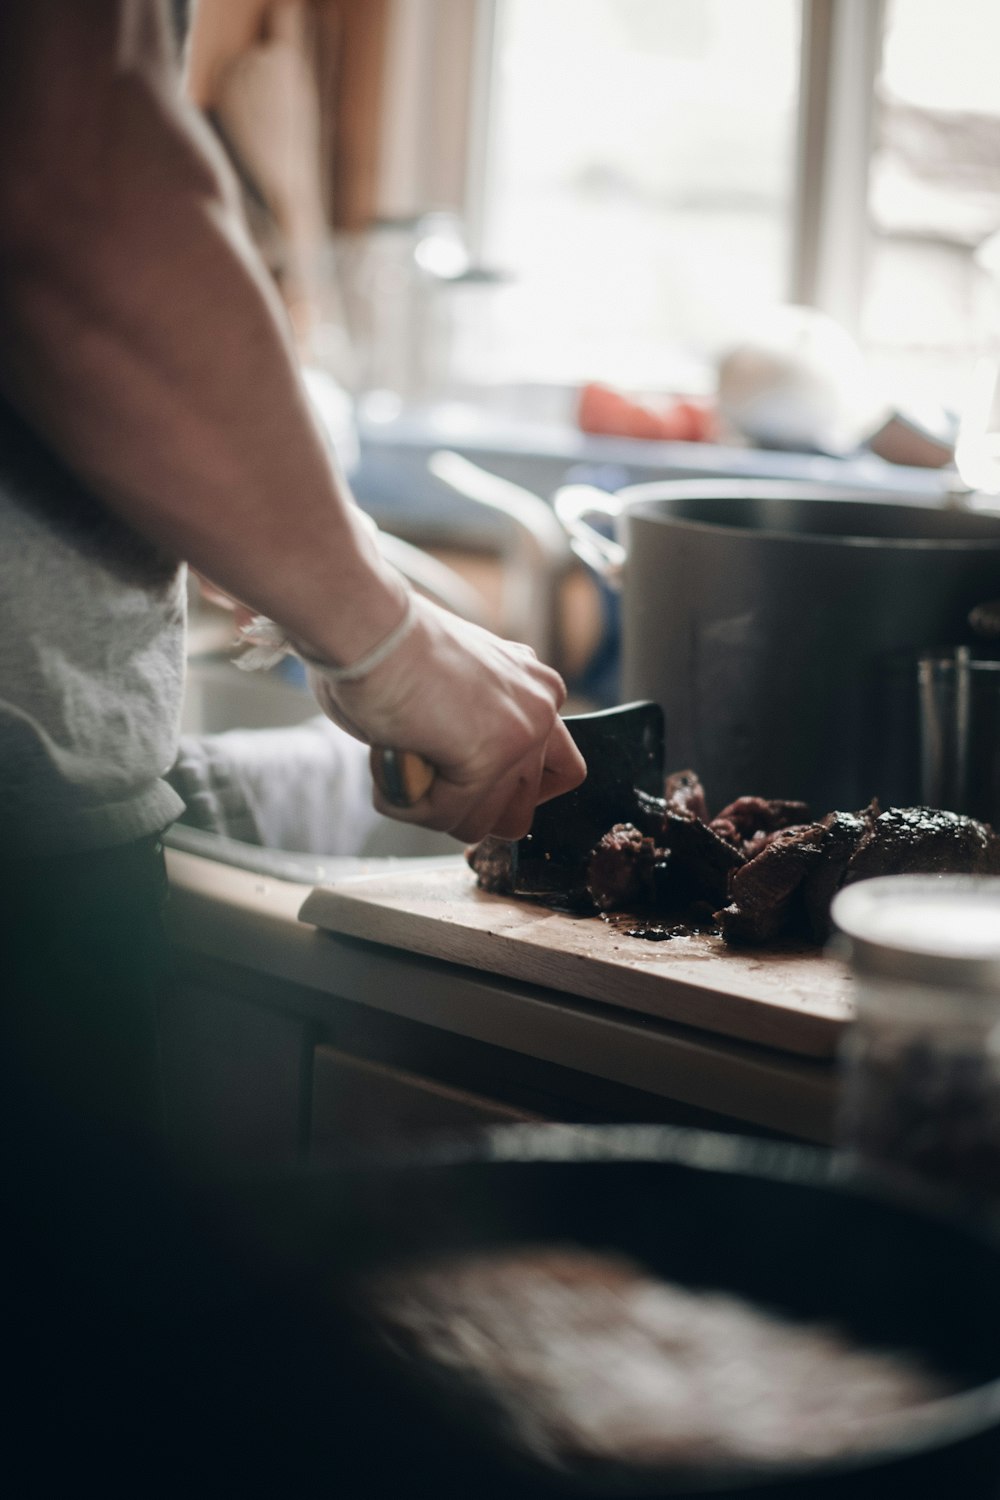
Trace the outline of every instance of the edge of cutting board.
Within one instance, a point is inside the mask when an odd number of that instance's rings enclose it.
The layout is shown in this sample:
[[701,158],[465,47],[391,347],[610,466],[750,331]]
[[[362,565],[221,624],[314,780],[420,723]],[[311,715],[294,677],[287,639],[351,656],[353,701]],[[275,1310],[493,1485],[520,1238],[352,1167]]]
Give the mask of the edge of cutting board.
[[778,946],[759,950],[735,950],[704,934],[662,943],[645,943],[612,930],[595,918],[576,918],[530,902],[484,893],[460,856],[447,867],[363,875],[313,890],[300,909],[299,920],[334,932],[552,989],[566,994],[768,1047],[817,1058],[831,1058],[852,1012],[852,980],[845,964],[818,950]]

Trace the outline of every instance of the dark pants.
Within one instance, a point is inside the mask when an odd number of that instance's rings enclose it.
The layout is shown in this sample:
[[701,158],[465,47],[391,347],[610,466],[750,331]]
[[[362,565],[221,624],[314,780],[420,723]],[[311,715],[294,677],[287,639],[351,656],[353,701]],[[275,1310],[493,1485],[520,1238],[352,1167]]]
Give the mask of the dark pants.
[[[165,894],[163,855],[156,839],[121,849],[60,860],[0,863],[0,1100],[3,1177],[0,1194],[0,1377],[4,1380],[2,1471],[10,1492],[20,1497],[95,1493],[132,1500],[215,1500],[219,1495],[289,1500],[330,1492],[345,1500],[392,1500],[420,1485],[416,1432],[397,1455],[381,1385],[363,1380],[355,1360],[341,1362],[342,1342],[312,1224],[314,1189],[300,1201],[293,1180],[203,1181],[176,1178],[161,1147],[156,1007],[169,975],[161,915]],[[467,1484],[454,1491],[437,1473],[432,1491],[440,1500],[474,1493]]]
[[329,1455],[345,1448],[336,1357],[296,1279],[273,1271],[254,1231],[226,1198],[227,1185],[177,1179],[162,1149],[156,1010],[169,973],[161,915],[166,892],[163,852],[156,838],[122,848],[56,860],[0,861],[0,1372],[4,1382],[3,1473],[13,1494],[46,1496],[94,1489],[104,1497],[303,1495],[314,1492],[314,1478],[345,1473]]
[[167,969],[162,911],[167,889],[162,846],[155,836],[122,847],[53,859],[0,860],[0,1156],[5,1225],[1,1241],[8,1287],[17,1286],[17,1298],[7,1304],[2,1347],[16,1395],[9,1435],[36,1467],[40,1490],[59,1483],[73,1450],[88,1475],[115,1451],[109,1440],[128,1446],[152,1415],[150,1372],[163,1358],[154,1354],[166,1317],[170,1248],[179,1219],[169,1197],[163,1161],[157,1013]]
[[75,1149],[157,1151],[162,1131],[162,1101],[159,1071],[157,1010],[167,971],[166,944],[161,920],[167,885],[160,839],[153,837],[120,847],[58,858],[0,861],[0,953],[5,974],[0,1019],[5,1096],[16,1134],[16,1152],[28,1157]]

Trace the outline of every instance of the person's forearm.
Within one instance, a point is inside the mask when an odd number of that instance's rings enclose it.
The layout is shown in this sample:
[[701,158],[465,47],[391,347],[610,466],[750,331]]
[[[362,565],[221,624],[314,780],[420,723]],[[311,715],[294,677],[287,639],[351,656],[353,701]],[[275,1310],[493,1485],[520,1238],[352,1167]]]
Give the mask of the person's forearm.
[[146,535],[285,627],[313,653],[338,661],[354,660],[396,625],[402,609],[398,583],[382,563],[331,463],[299,381],[281,309],[196,129],[155,72],[136,65],[102,84],[102,180],[82,187],[72,180],[72,142],[67,147],[68,168],[48,161],[27,211],[0,233],[0,388],[104,502]]

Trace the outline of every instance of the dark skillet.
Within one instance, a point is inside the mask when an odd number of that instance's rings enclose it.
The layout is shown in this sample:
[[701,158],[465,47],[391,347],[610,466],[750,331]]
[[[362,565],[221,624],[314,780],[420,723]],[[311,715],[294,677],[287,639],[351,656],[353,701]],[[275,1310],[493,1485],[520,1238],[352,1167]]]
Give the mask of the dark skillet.
[[[821,1151],[663,1127],[542,1127],[506,1127],[388,1162],[280,1182],[253,1206],[280,1261],[325,1309],[342,1385],[336,1417],[338,1472],[354,1472],[359,1497],[419,1494],[535,1500],[560,1496],[744,1495],[770,1499],[895,1497],[970,1500],[1000,1494],[1000,1244],[991,1228],[951,1220],[932,1200],[875,1191],[851,1181],[843,1163]],[[849,1460],[777,1470],[678,1475],[608,1466],[566,1476],[534,1467],[497,1445],[464,1402],[374,1353],[348,1291],[355,1273],[412,1256],[548,1240],[625,1253],[660,1275],[687,1286],[727,1290],[795,1317],[839,1324],[866,1344],[912,1351],[961,1381],[961,1394],[929,1405],[917,1433]]]

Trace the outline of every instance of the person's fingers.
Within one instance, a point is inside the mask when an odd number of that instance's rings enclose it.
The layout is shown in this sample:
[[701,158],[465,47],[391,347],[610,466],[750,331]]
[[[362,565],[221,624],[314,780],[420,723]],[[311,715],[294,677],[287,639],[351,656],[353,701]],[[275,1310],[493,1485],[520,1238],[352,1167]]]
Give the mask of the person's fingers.
[[427,794],[412,806],[401,808],[387,801],[376,784],[373,797],[375,808],[385,816],[451,833],[456,838],[472,843],[489,834],[514,840],[529,832],[535,807],[580,785],[586,774],[586,764],[562,721],[556,719],[543,749],[534,747],[494,780],[471,784],[451,780],[446,772],[440,770]]
[[561,708],[565,702],[567,695],[567,689],[564,680],[556,670],[545,663],[538,660],[533,651],[531,651],[532,660],[530,664],[530,670],[551,697],[557,710]]
[[418,824],[437,831],[451,833],[457,838],[467,837],[458,829],[475,816],[475,808],[482,808],[488,796],[491,807],[496,798],[495,793],[480,786],[474,787],[449,780],[446,773],[438,770],[427,793],[409,806],[401,806],[387,799],[380,787],[375,775],[374,757],[376,753],[373,749],[370,759],[373,771],[373,805],[380,814],[402,822]]
[[496,837],[513,840],[521,839],[530,831],[535,810],[542,803],[561,795],[579,785],[586,776],[586,766],[583,758],[561,720],[557,720],[545,748],[545,759],[540,768],[535,763],[531,770],[522,770],[513,794],[498,814],[494,815],[489,827],[475,835],[482,838],[488,833]]
[[480,826],[476,834],[467,838],[467,842],[475,842],[488,835],[512,841],[524,838],[531,830],[534,814],[538,804],[538,784],[522,784],[501,813],[489,820],[490,826],[482,830],[482,819],[476,820]]
[[519,658],[520,662],[551,697],[557,709],[561,708],[567,698],[567,690],[564,680],[556,670],[538,658],[534,648],[524,643],[513,641],[503,641],[502,646],[506,654]]
[[529,830],[534,808],[537,804],[542,774],[539,750],[534,749],[493,782],[479,782],[474,785],[450,781],[445,773],[438,774],[425,796],[409,807],[399,807],[387,801],[376,783],[373,794],[376,810],[399,821],[416,823],[447,833],[464,842],[476,842],[495,830],[499,837],[519,838]]
[[376,749],[371,749],[370,764],[372,768],[372,802],[376,811],[382,815],[400,822],[417,824],[436,831],[448,832],[456,817],[456,813],[449,803],[447,796],[442,796],[440,778],[436,778],[429,792],[409,806],[401,806],[387,799],[381,789],[376,775],[375,764]]
[[514,775],[506,778],[497,788],[494,796],[471,810],[470,814],[454,830],[456,836],[463,838],[466,842],[475,842],[488,835],[511,840],[521,839],[530,831],[535,809],[538,805],[542,771],[537,753],[524,760]]
[[587,773],[586,763],[564,722],[557,718],[546,745],[538,801],[544,802],[572,790],[585,780]]
[[535,810],[540,804],[572,790],[586,778],[587,770],[584,760],[563,721],[556,720],[546,745],[540,770],[522,771],[513,795],[486,831],[497,837],[514,840],[524,837],[530,830]]
[[317,699],[328,716],[369,745],[395,745],[419,751],[437,769],[435,779],[425,796],[408,808],[390,804],[376,785],[372,801],[382,815],[440,830],[470,842],[491,833],[516,840],[529,830],[536,805],[577,785],[585,773],[584,764],[557,714],[567,692],[562,678],[526,645],[503,641],[480,628],[444,615],[424,601],[416,602],[416,627],[386,663],[358,682],[309,673]]

